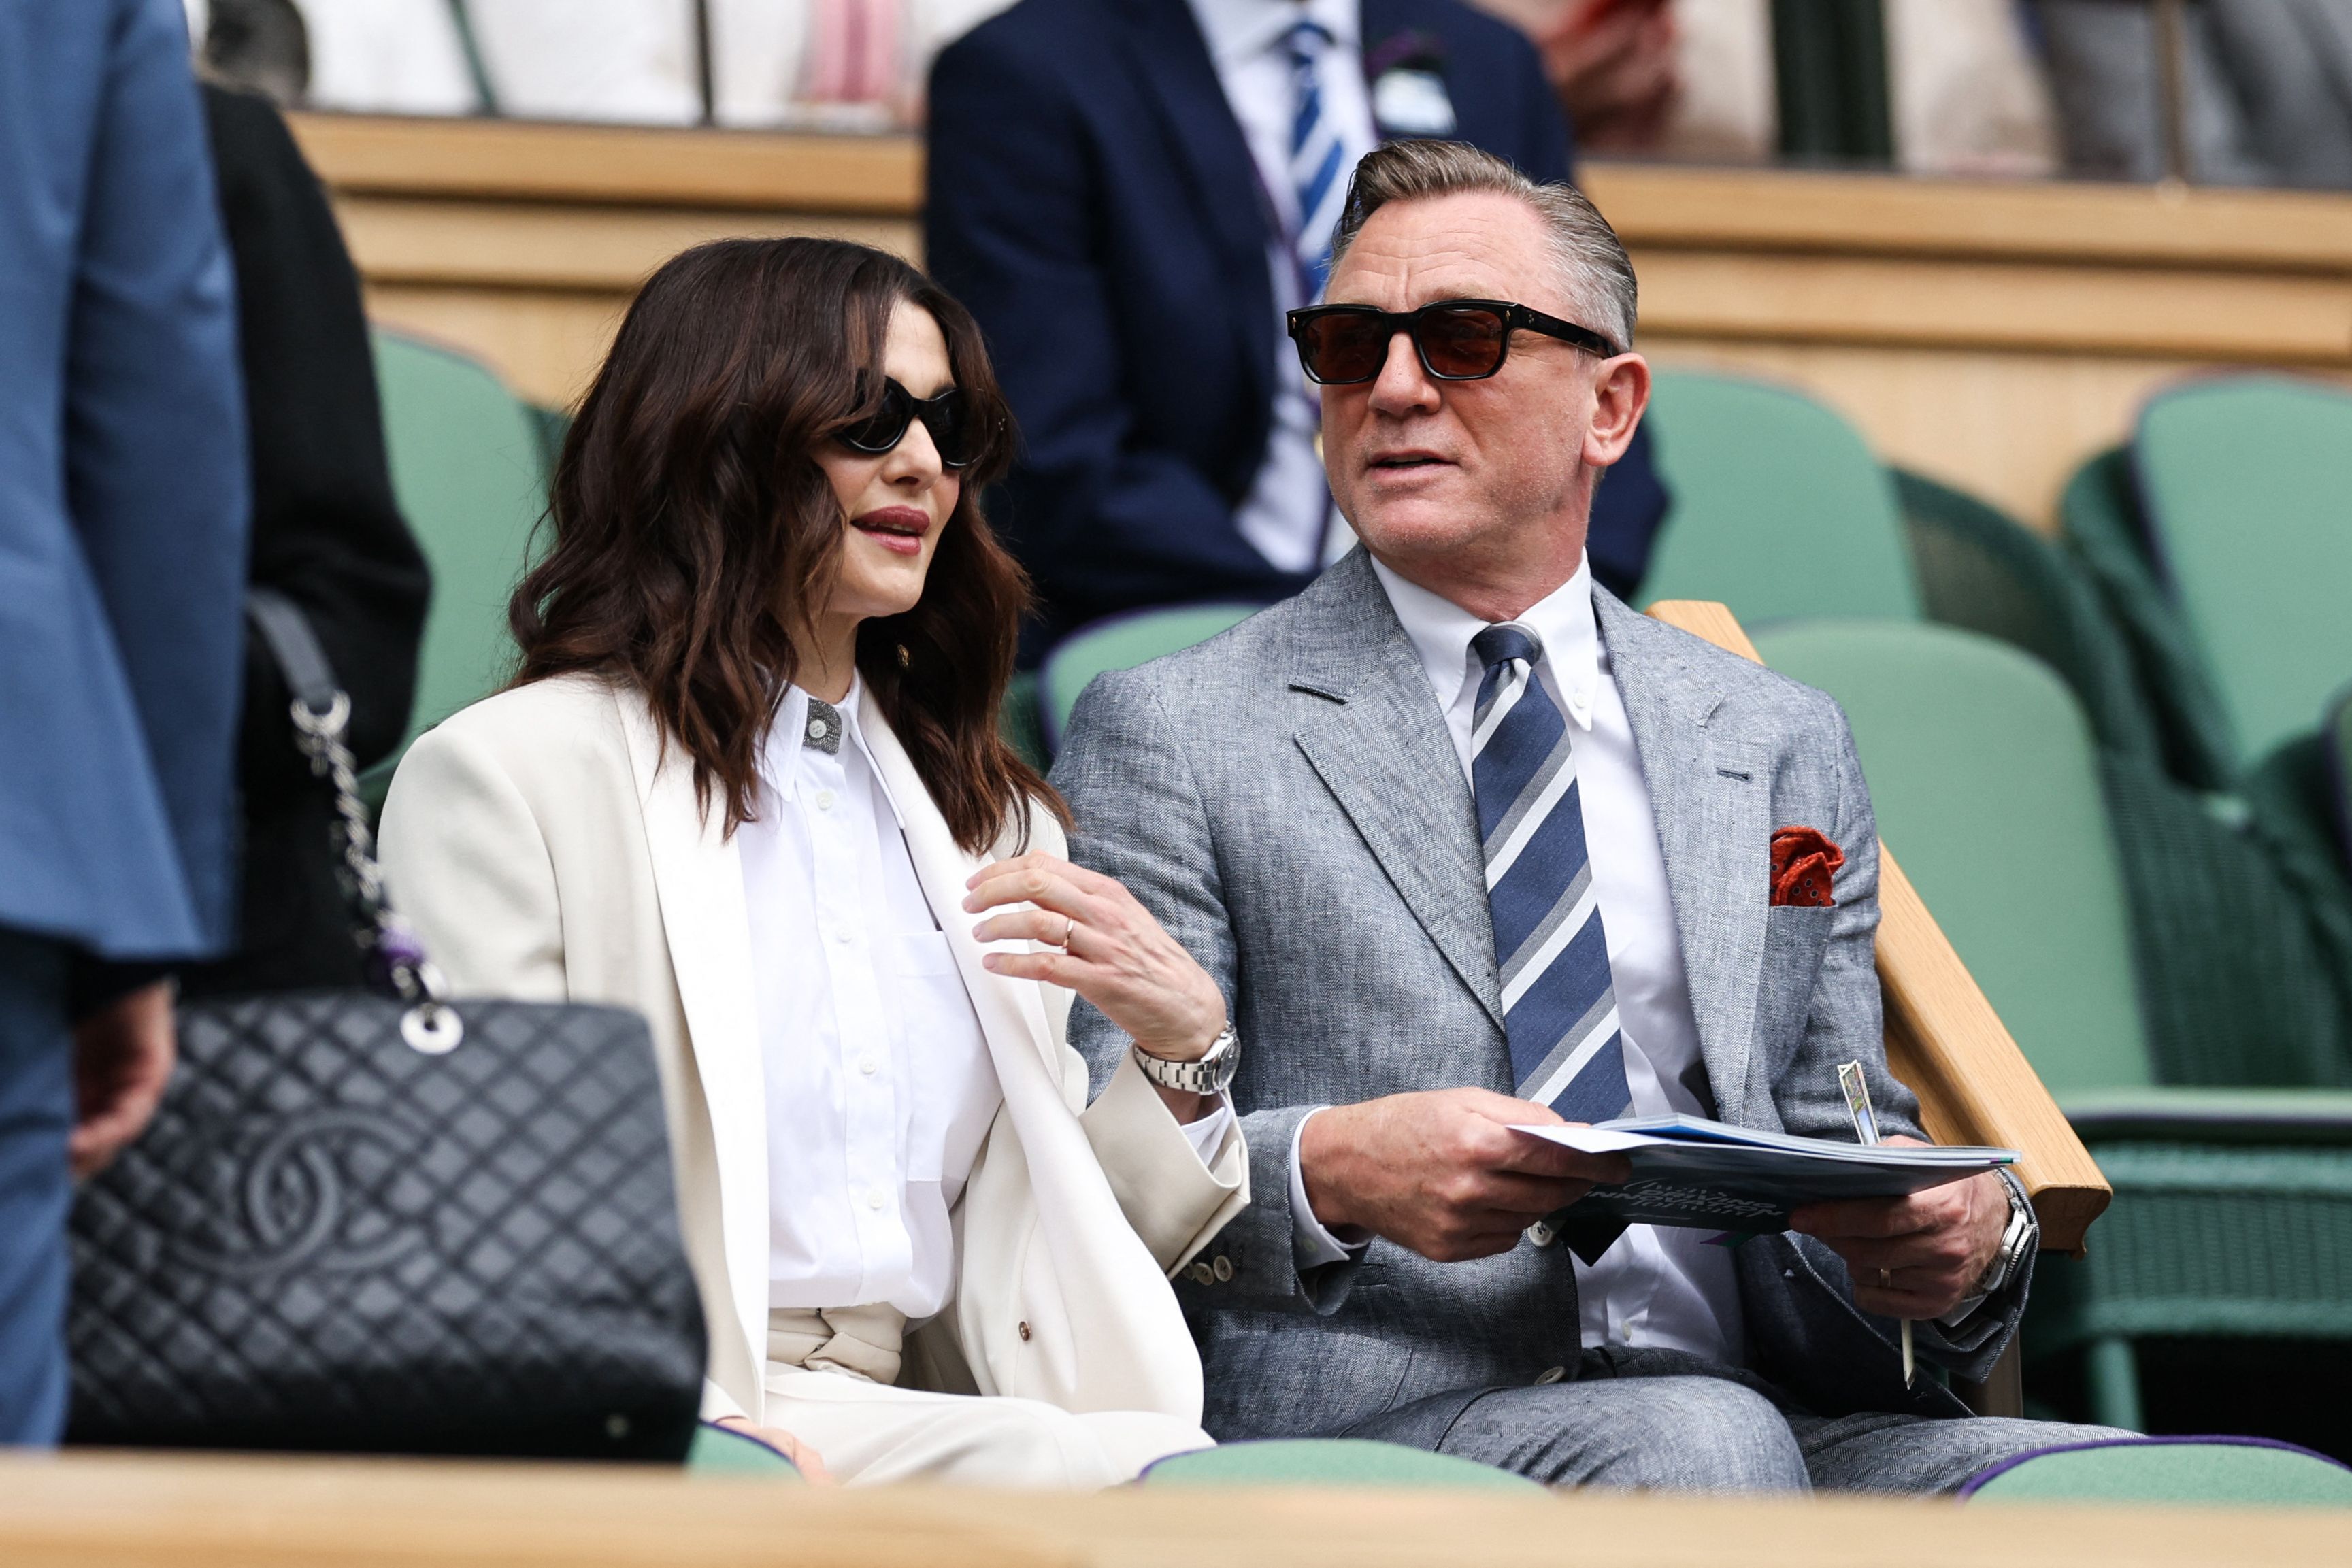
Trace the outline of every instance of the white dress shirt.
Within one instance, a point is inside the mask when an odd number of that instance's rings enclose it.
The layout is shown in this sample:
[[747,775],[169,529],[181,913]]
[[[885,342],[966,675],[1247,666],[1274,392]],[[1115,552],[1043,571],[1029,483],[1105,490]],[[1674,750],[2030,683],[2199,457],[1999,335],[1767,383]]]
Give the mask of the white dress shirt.
[[[1647,787],[1625,710],[1593,614],[1589,562],[1570,580],[1517,619],[1543,641],[1537,676],[1570,724],[1591,876],[1604,923],[1633,1116],[1705,1113],[1704,1071],[1675,915]],[[1583,1343],[1679,1349],[1737,1365],[1743,1360],[1743,1329],[1731,1252],[1706,1243],[1702,1229],[1631,1226],[1595,1265],[1576,1262]],[[1473,713],[1484,669],[1470,643],[1487,622],[1374,561],[1374,569],[1428,675],[1465,776],[1471,775]],[[1306,1201],[1294,1145],[1292,1195],[1299,1262],[1305,1268],[1347,1256],[1347,1249],[1315,1219]]]
[[[806,745],[809,695],[789,688],[763,752],[758,816],[737,830],[752,950],[769,1136],[770,1306],[818,1309],[885,1302],[918,1321],[939,1312],[953,1289],[954,1241],[950,1218],[1003,1100],[985,1040],[943,934],[919,886],[897,810],[865,746],[860,681],[838,706],[845,733],[835,754]],[[1223,1106],[1184,1129],[1205,1161],[1220,1147],[1233,1113]]]
[[1272,565],[1287,571],[1315,570],[1345,550],[1354,538],[1332,507],[1315,441],[1319,428],[1319,398],[1300,370],[1285,329],[1284,313],[1304,304],[1292,241],[1300,221],[1298,195],[1289,173],[1289,143],[1296,105],[1290,61],[1285,39],[1299,20],[1316,21],[1332,36],[1318,68],[1321,111],[1338,132],[1347,170],[1379,143],[1363,71],[1359,0],[1190,0],[1228,103],[1243,132],[1281,231],[1268,242],[1268,266],[1273,287],[1276,388],[1266,452],[1250,490],[1236,510],[1236,528]]

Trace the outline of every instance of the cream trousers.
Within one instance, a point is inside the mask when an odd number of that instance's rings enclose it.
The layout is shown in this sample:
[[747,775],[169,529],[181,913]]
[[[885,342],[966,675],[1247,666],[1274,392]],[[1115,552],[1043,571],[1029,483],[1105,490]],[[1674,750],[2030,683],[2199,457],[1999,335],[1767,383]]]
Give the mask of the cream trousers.
[[1154,1411],[1076,1414],[1037,1400],[932,1393],[894,1386],[905,1320],[891,1308],[868,1306],[822,1312],[779,1308],[770,1313],[765,1421],[814,1448],[835,1478],[848,1486],[920,1480],[979,1486],[1092,1490],[1129,1481],[1158,1458],[1212,1446],[1213,1440],[1196,1426]]

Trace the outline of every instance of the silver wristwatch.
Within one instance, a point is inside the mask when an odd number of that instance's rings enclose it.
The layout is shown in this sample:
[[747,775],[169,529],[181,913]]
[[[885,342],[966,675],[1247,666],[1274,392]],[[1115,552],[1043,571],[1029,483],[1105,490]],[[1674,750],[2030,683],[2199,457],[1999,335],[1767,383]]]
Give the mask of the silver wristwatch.
[[1979,1283],[1976,1293],[1980,1299],[2000,1291],[2013,1278],[2038,1239],[2038,1219],[2028,1200],[2014,1183],[2004,1181],[2011,1205],[2010,1217],[1995,1257],[1984,1278]]
[[1207,1096],[1222,1095],[1231,1082],[1238,1064],[1238,1041],[1235,1029],[1228,1021],[1201,1058],[1181,1062],[1157,1058],[1138,1048],[1133,1051],[1139,1066],[1149,1079],[1164,1088]]

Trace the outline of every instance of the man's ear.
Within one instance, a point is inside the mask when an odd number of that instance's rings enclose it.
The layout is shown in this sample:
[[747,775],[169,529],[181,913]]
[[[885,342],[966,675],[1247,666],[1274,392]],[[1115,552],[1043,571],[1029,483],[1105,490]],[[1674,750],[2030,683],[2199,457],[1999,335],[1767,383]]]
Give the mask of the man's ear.
[[1596,467],[1609,467],[1624,455],[1650,395],[1651,377],[1647,362],[1640,354],[1629,352],[1602,362],[1595,377],[1593,413],[1583,444],[1582,456],[1587,464]]

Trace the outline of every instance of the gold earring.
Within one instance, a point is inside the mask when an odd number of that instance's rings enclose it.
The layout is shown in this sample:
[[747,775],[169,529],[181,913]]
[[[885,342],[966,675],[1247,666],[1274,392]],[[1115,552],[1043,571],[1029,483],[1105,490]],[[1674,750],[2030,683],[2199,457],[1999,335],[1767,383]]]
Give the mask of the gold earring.
[[903,643],[897,645],[897,662],[902,670],[910,666],[910,656],[908,647]]

